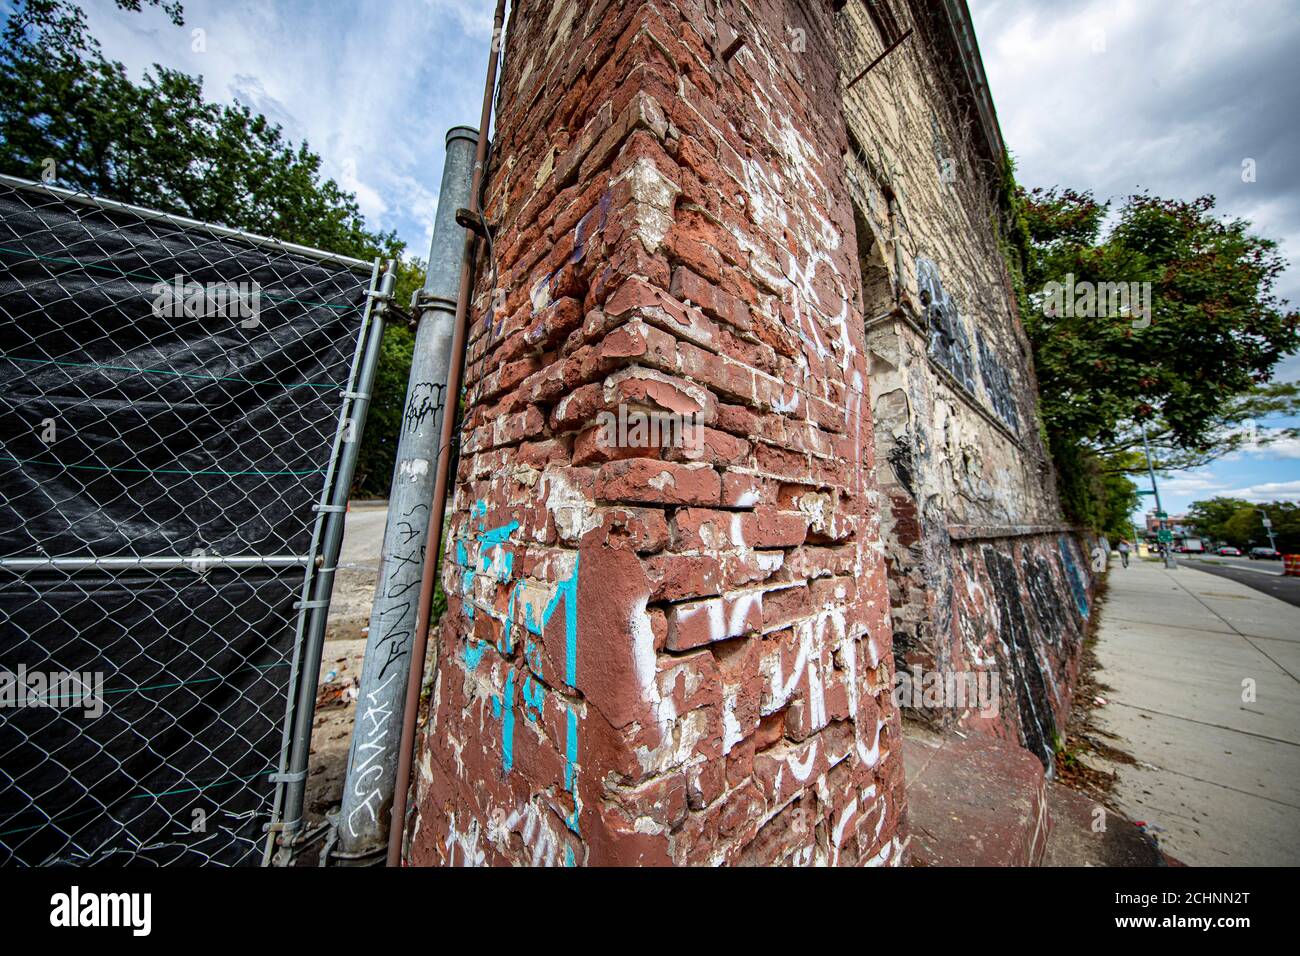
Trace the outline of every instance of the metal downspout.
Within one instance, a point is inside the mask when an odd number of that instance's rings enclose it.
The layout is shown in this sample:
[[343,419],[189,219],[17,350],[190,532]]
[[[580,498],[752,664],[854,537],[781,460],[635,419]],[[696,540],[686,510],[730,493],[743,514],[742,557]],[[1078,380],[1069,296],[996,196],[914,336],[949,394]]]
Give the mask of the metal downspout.
[[[402,858],[414,741],[426,652],[434,582],[441,554],[440,546],[449,479],[449,455],[440,455],[426,539],[435,544],[426,550],[417,615],[417,625],[406,692],[387,856],[388,866],[399,866]],[[484,89],[477,147],[468,207],[471,218],[479,217],[479,197],[487,151],[487,132],[490,128],[500,43],[506,0],[497,0],[494,16],[494,29]],[[477,249],[477,235],[471,232],[466,235],[460,284],[456,307],[452,360],[446,393],[449,406],[454,408],[460,395],[474,257]],[[456,415],[443,415],[440,447],[450,449],[454,437]]]
[[337,827],[337,847],[329,854],[333,859],[362,861],[386,849],[396,774],[402,709],[411,663],[412,637],[417,633],[415,600],[428,550],[429,516],[438,464],[446,456],[447,446],[439,443],[446,410],[458,291],[464,260],[465,230],[455,222],[456,210],[468,204],[478,131],[459,125],[450,129],[425,284],[414,305],[418,320],[398,442],[386,524]]

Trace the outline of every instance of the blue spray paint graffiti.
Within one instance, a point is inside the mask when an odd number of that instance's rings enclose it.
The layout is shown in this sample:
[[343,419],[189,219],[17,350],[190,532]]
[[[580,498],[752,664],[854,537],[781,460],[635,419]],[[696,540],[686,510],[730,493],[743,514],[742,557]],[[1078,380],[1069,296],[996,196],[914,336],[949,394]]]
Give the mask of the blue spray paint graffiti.
[[530,722],[534,722],[541,717],[541,710],[545,694],[545,687],[530,675],[527,675],[521,689],[523,701],[525,716]]
[[508,774],[513,766],[514,710],[514,690],[515,672],[512,668],[507,674],[506,684],[503,697],[493,696],[491,699],[494,715],[498,719],[502,721],[502,750],[503,772]]
[[[499,583],[513,582],[505,615],[497,615],[490,606],[478,608],[502,624],[502,635],[495,648],[504,656],[514,653],[513,631],[516,621],[516,601],[525,581],[514,579],[514,553],[510,538],[519,527],[517,520],[488,530],[485,526],[486,503],[480,500],[471,510],[471,516],[477,519],[478,530],[472,537],[472,548],[467,548],[463,539],[456,542],[456,564],[463,569],[462,606],[467,619],[472,622],[475,608],[472,590],[476,574],[488,574]],[[577,634],[577,587],[580,557],[575,553],[570,577],[559,582],[538,619],[530,600],[524,606],[524,628],[539,638],[562,605],[565,640],[564,659],[564,683],[570,687],[576,686]],[[514,767],[515,691],[516,670],[509,670],[503,695],[490,698],[494,717],[501,721],[503,773],[508,774]],[[579,799],[577,794],[578,746],[578,720],[573,705],[566,702],[566,724],[564,786],[573,798],[574,812],[565,825],[578,834]],[[521,688],[521,707],[526,721],[538,721],[542,715],[547,687],[531,673],[526,673]],[[470,671],[478,667],[489,645],[467,634],[463,658]],[[527,664],[538,673],[542,668],[542,655],[536,640],[526,640],[523,653]]]
[[1089,609],[1086,583],[1075,560],[1074,554],[1069,542],[1065,536],[1059,536],[1058,544],[1062,559],[1079,612],[1085,619],[1089,617]]

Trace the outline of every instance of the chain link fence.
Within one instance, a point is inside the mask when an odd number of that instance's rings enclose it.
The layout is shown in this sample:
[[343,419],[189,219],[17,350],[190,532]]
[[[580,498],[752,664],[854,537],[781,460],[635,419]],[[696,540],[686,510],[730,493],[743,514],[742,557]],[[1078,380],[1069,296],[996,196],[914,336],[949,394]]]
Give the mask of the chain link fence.
[[320,638],[351,471],[349,457],[364,422],[366,364],[378,356],[380,267],[0,176],[0,863],[34,865],[115,863],[236,865],[259,862],[283,800],[306,774],[286,772],[307,743],[293,740],[294,700],[315,701],[311,640]]

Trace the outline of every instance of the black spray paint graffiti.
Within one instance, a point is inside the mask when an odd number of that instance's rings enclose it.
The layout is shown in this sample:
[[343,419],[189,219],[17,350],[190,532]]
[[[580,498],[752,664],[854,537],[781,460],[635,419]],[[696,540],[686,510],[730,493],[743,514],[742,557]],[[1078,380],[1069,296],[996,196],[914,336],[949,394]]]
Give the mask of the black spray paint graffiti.
[[953,666],[950,640],[953,618],[953,548],[947,529],[946,517],[934,498],[923,507],[923,531],[920,541],[923,551],[922,569],[926,588],[932,599],[928,610],[931,632],[934,636],[932,648],[936,670],[951,671]]
[[976,334],[979,357],[980,371],[987,397],[993,409],[1003,422],[1015,430],[1019,430],[1019,419],[1011,376],[999,360],[994,350],[990,348],[983,333],[978,330]]
[[928,349],[932,358],[945,368],[972,394],[976,392],[975,369],[970,342],[956,305],[942,286],[938,267],[932,260],[917,258],[917,276],[918,290],[925,313],[929,339]]
[[1056,732],[1055,717],[1049,701],[1047,685],[1033,640],[1034,631],[1021,598],[1021,590],[1014,558],[989,545],[983,548],[984,563],[990,577],[999,615],[998,627],[1007,659],[1000,664],[1014,676],[1011,685],[1016,698],[1021,744],[1038,756],[1050,774],[1054,772],[1054,739]]
[[889,451],[887,459],[897,481],[912,498],[916,498],[916,491],[914,485],[914,469],[910,435],[904,434]]
[[404,414],[404,429],[408,432],[417,432],[426,420],[432,418],[435,425],[439,414],[443,407],[443,396],[445,385],[436,383],[420,382],[412,386]]
[[1071,599],[1063,592],[1059,574],[1055,572],[1050,558],[1035,554],[1024,562],[1026,588],[1045,639],[1055,647],[1066,647],[1067,653],[1062,656],[1066,659],[1072,656],[1082,638],[1083,633],[1079,618],[1073,613]]
[[383,596],[387,601],[411,594],[407,600],[386,605],[380,615],[380,637],[375,648],[383,648],[384,658],[379,677],[383,679],[391,665],[407,655],[414,628],[417,608],[415,602],[417,595],[412,593],[421,583],[425,551],[425,545],[411,546],[411,541],[420,539],[424,532],[424,520],[415,516],[422,514],[428,515],[429,505],[420,503],[415,505],[402,515],[397,527],[397,545],[381,570]]
[[[938,267],[932,260],[917,258],[918,289],[925,312],[929,339],[928,350],[931,357],[950,372],[972,396],[976,394],[976,363],[966,329],[956,304],[942,286]],[[983,382],[988,404],[1000,419],[1015,431],[1019,431],[1019,416],[1012,377],[983,333],[977,329],[978,373]]]

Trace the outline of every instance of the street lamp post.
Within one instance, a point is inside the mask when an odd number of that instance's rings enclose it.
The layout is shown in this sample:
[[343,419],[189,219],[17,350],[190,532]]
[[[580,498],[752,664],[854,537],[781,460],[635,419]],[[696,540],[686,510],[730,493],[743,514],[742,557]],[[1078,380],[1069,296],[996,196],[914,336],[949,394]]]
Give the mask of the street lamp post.
[[1272,531],[1272,522],[1266,511],[1262,509],[1256,509],[1263,517],[1262,522],[1269,539],[1271,550],[1276,551],[1275,537]]
[[[1141,432],[1148,471],[1156,506],[1158,540],[1167,518],[1161,516],[1165,514],[1161,504],[1159,493],[1150,453],[1145,424],[1140,422]],[[1172,538],[1168,541],[1160,541],[1164,546],[1164,559],[1166,569],[1175,569],[1177,565],[1172,553]]]

